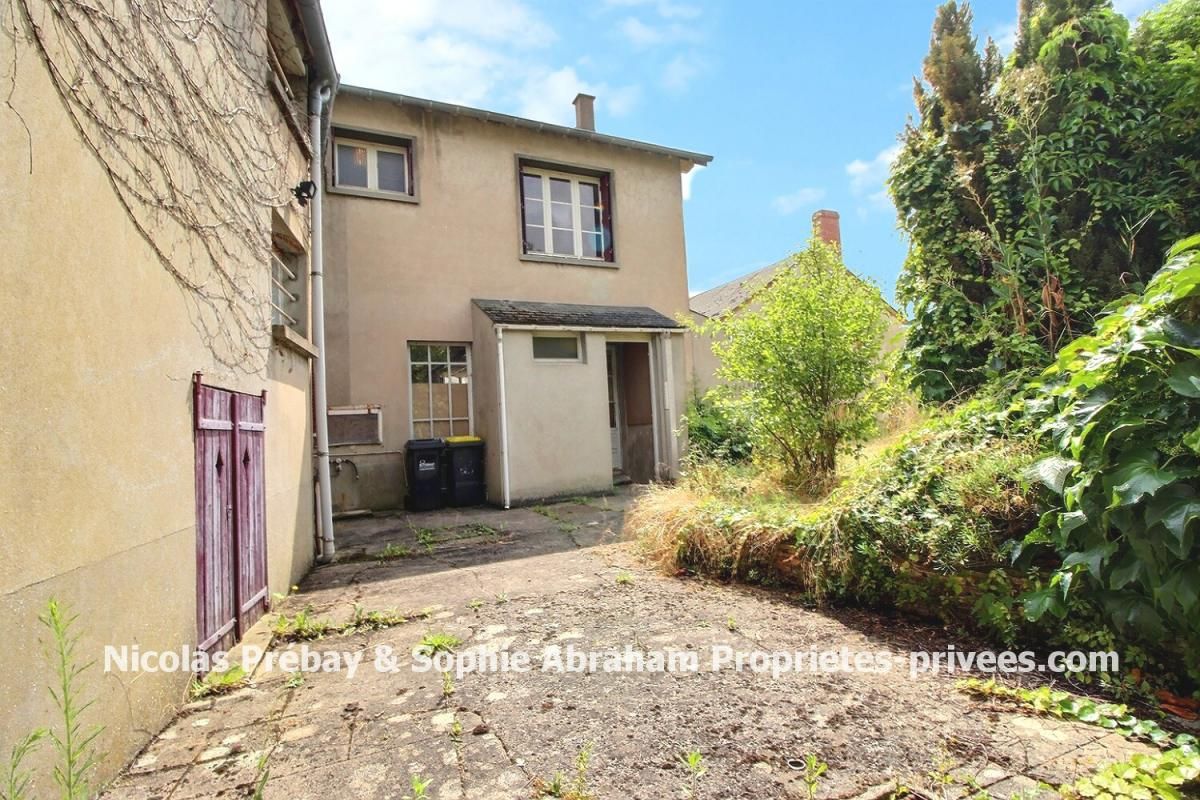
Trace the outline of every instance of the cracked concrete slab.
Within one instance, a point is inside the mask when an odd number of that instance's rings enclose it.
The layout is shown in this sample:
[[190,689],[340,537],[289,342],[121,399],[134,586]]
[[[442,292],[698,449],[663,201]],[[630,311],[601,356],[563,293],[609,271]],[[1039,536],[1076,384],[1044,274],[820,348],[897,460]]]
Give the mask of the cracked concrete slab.
[[[340,623],[352,618],[355,608],[426,612],[402,625],[308,642],[275,643],[273,652],[363,653],[364,664],[352,680],[339,673],[307,673],[302,678],[260,667],[249,687],[186,707],[107,791],[110,798],[246,797],[264,776],[266,798],[406,798],[414,775],[428,781],[431,798],[530,798],[538,781],[573,780],[580,750],[591,752],[586,781],[592,796],[657,799],[681,796],[689,776],[679,757],[688,749],[702,752],[708,769],[698,783],[701,797],[804,797],[797,759],[814,752],[829,765],[817,795],[823,798],[867,797],[884,786],[941,784],[945,797],[989,787],[993,797],[1069,781],[1144,747],[1087,725],[1031,717],[969,698],[952,689],[957,676],[893,673],[797,671],[774,676],[749,669],[667,673],[477,672],[447,681],[437,671],[417,672],[412,651],[428,633],[445,633],[489,654],[543,653],[547,647],[695,653],[702,661],[718,647],[736,650],[889,652],[901,660],[909,649],[940,649],[954,642],[923,626],[855,611],[818,611],[780,593],[664,577],[640,566],[633,545],[622,541],[622,516],[631,494],[513,510],[476,509],[363,517],[339,523],[340,561],[316,570],[276,611],[291,615],[304,608]],[[381,672],[367,665],[381,646],[393,652],[395,672]]]

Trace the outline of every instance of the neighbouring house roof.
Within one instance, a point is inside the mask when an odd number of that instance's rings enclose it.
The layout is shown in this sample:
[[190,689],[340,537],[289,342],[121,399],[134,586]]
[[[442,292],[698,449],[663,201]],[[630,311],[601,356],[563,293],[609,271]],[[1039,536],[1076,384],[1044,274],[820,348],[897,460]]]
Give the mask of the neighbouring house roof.
[[473,303],[483,311],[494,323],[505,325],[614,329],[681,329],[683,325],[648,307],[640,306],[614,306],[482,299],[473,299]]
[[[694,295],[689,302],[690,310],[708,318],[712,318],[739,308],[752,298],[755,292],[771,282],[778,273],[789,266],[789,258]],[[889,313],[902,322],[903,317],[898,310],[885,300],[881,294],[880,298]]]
[[778,271],[788,263],[783,261],[742,276],[691,297],[689,304],[691,310],[706,317],[714,317],[739,307],[750,299],[754,292],[770,282]]
[[701,166],[709,165],[713,156],[610,135],[589,130],[543,122],[465,106],[362,87],[344,84],[339,87],[340,94],[384,101],[399,105],[441,112],[456,116],[463,116],[513,127],[518,127],[555,134],[577,139],[632,149],[655,154],[669,156]]

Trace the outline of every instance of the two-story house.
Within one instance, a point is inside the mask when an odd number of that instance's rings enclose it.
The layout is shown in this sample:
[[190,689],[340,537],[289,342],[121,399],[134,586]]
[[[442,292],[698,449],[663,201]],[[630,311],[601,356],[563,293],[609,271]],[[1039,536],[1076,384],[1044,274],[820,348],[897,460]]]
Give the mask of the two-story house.
[[[309,283],[309,210],[292,191],[309,179],[321,109],[337,78],[317,0],[216,0],[198,14],[188,3],[107,3],[102,14],[81,4],[15,3],[1,9],[5,103],[0,104],[0,237],[5,253],[0,284],[0,533],[6,549],[0,564],[0,610],[6,638],[0,653],[0,739],[6,751],[34,729],[62,723],[46,685],[55,683],[48,631],[37,621],[54,597],[74,616],[77,665],[94,664],[76,678],[77,703],[93,701],[79,720],[84,731],[100,724],[98,782],[113,774],[186,700],[193,669],[188,651],[225,649],[311,566],[315,553]],[[129,654],[125,662],[106,662],[106,645]],[[53,756],[45,745],[36,752],[38,763]]]
[[712,160],[707,155],[615,137],[594,131],[593,97],[580,94],[575,101],[577,126],[568,127],[354,86],[338,90],[326,179],[325,233],[328,365],[334,508],[394,508],[404,500],[404,444],[411,439],[474,435],[485,439],[488,500],[505,507],[548,497],[608,490],[621,478],[644,481],[675,476],[681,449],[679,430],[688,373],[681,316],[689,312],[680,174]]

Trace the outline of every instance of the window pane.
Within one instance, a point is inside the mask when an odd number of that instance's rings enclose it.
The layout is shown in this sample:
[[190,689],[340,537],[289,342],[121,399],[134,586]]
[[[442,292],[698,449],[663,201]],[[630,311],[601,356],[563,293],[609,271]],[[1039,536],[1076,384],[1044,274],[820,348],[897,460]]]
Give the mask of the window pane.
[[537,226],[527,225],[525,228],[525,246],[526,252],[542,253],[546,252],[544,228]]
[[[430,345],[430,361],[434,363],[440,362],[445,363],[448,359],[447,347],[443,345]],[[434,382],[437,382],[436,377]]]
[[413,431],[414,438],[420,439],[423,438],[431,438],[431,425],[427,422],[414,422]]
[[522,173],[522,194],[524,198],[531,199],[541,199],[543,195],[542,190],[542,180],[540,176],[531,175]]
[[450,390],[453,416],[460,417],[469,414],[468,387],[465,383],[459,384],[451,383]]
[[[452,362],[461,363],[465,365],[466,359],[466,346],[452,346],[449,348],[450,360]],[[466,372],[464,367],[462,373],[465,377]]]
[[435,382],[432,387],[432,404],[430,416],[435,419],[442,418],[448,418],[451,416],[449,404],[450,400],[449,386],[443,383],[437,383]]
[[451,435],[451,426],[449,421],[438,421],[433,424],[433,436],[436,438],[443,438]]
[[384,151],[377,151],[378,186],[380,190],[402,193],[407,193],[407,156],[403,153]]
[[603,250],[602,235],[598,233],[586,233],[582,235],[583,257],[594,258],[599,258],[603,256]]
[[551,205],[551,223],[553,227],[565,228],[569,229],[573,227],[573,210],[571,205],[554,202]]
[[457,436],[470,435],[470,431],[469,420],[465,419],[461,420],[454,420],[452,423],[452,435]]
[[553,248],[553,252],[557,254],[574,255],[574,232],[569,230],[564,231],[562,230],[554,229],[552,233]]
[[544,210],[542,201],[534,199],[525,201],[524,210],[525,220],[528,224],[539,225],[543,225],[544,221]]
[[362,146],[338,144],[337,149],[337,185],[350,186],[365,188],[368,186],[367,171],[367,148]]
[[552,201],[570,203],[572,202],[571,189],[571,185],[570,181],[562,179],[550,178],[550,193]]
[[594,206],[599,205],[599,187],[595,184],[580,182],[579,187],[581,205],[590,205]]
[[424,385],[429,383],[429,367],[424,364],[414,364],[411,369],[412,381],[415,387],[418,384]]
[[533,354],[535,359],[567,359],[574,360],[578,358],[578,336],[551,337],[537,336],[533,338]]
[[601,209],[584,206],[580,210],[581,226],[584,231],[597,231],[601,230]]
[[425,345],[409,345],[410,355],[410,361],[414,363],[419,362],[428,362],[428,347]]

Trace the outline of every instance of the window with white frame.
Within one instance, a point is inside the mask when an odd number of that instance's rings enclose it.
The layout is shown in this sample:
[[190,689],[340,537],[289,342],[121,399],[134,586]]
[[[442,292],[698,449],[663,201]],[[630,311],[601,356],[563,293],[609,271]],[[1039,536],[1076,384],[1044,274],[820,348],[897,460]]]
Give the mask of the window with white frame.
[[581,360],[581,354],[580,337],[576,334],[536,334],[532,337],[533,359],[541,361],[567,361],[576,362]]
[[470,349],[468,345],[448,343],[409,343],[411,431],[412,438],[435,438],[473,434],[471,384]]
[[412,179],[411,146],[402,140],[386,143],[339,137],[335,140],[334,185],[338,187],[390,194],[412,196]]
[[520,183],[522,203],[523,249],[525,253],[604,261],[614,261],[608,176],[573,174],[521,164]]

